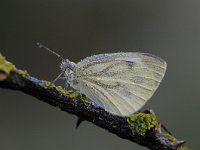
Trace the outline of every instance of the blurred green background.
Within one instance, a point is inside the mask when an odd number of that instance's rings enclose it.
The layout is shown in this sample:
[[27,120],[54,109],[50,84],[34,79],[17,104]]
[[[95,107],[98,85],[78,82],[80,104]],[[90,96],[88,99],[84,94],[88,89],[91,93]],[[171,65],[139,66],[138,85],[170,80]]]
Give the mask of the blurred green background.
[[[0,9],[0,52],[4,55],[19,68],[28,70],[30,74],[38,78],[52,81],[59,74],[59,60],[54,56],[36,47],[36,42],[40,42],[59,53],[64,57],[76,62],[90,55],[109,52],[128,51],[132,52],[136,51],[152,53],[165,59],[168,63],[168,68],[164,79],[157,91],[143,109],[153,109],[157,115],[158,119],[167,126],[172,133],[179,139],[183,139],[187,141],[187,145],[193,150],[197,150],[199,146],[199,131],[200,122],[199,118],[200,92],[199,88],[200,68],[200,1],[196,0],[168,0],[166,1],[154,0],[58,0],[1,0]],[[119,150],[123,149],[130,150],[145,150],[147,149],[126,140],[121,139],[114,135],[88,122],[84,122],[77,131],[75,128],[76,116],[70,115],[20,92],[0,89],[0,150],[7,150],[81,150],[85,149],[90,150]]]

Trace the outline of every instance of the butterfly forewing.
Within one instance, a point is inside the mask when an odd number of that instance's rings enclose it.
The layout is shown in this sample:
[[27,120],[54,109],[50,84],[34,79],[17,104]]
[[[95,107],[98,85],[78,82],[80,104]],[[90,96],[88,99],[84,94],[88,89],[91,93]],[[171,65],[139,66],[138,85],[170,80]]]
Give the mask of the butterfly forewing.
[[86,95],[90,99],[110,113],[122,116],[128,116],[139,110],[151,97],[155,91],[158,87],[165,73],[166,69],[166,62],[160,58],[153,55],[142,53],[120,53],[106,54],[96,55],[86,58],[77,64],[74,71],[79,84],[79,88],[80,92]]

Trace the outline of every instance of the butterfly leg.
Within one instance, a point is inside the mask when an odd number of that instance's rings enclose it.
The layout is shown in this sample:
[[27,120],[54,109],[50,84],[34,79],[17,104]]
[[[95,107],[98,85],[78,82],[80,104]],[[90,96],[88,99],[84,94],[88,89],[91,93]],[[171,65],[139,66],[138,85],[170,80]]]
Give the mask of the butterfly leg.
[[65,84],[64,89],[67,90],[72,90],[72,89],[69,84],[70,83],[65,82]]
[[59,74],[52,82],[53,83],[55,83],[57,80],[63,78],[61,77],[63,74],[63,72]]

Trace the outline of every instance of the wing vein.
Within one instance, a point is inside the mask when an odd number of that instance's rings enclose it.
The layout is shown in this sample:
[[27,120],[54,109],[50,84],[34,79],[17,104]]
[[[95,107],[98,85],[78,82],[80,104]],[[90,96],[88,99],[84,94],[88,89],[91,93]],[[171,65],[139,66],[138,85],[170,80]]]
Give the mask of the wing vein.
[[[127,100],[121,95],[115,91],[113,89],[112,92],[113,92],[119,97],[125,101],[130,107],[131,105],[131,107],[134,111],[134,112],[138,110]],[[138,104],[140,105],[139,102]],[[136,103],[137,103],[137,102],[136,101]]]
[[119,82],[126,84],[134,85],[135,87],[135,85],[140,87],[146,90],[151,92],[153,90],[151,89],[150,89],[139,84],[133,83],[134,82],[129,82],[125,80],[120,79],[116,79],[105,77],[93,77],[89,76],[84,78],[88,81],[91,81],[86,79],[88,78],[89,79],[90,79],[98,81],[104,80],[105,81],[110,81],[117,82],[121,83]]
[[[92,84],[94,89],[96,89],[99,93],[105,97],[106,97],[106,98],[109,102],[113,104],[114,105],[109,107],[113,107],[114,106],[122,115],[122,113],[116,104],[111,100],[113,98],[109,98],[109,96],[113,97],[114,96],[110,95],[110,93],[106,91],[103,87],[99,87],[101,86],[94,84],[96,83],[92,83],[92,81],[85,80],[86,82],[90,82],[90,84]],[[108,95],[103,94],[105,93]],[[106,107],[105,108],[106,110]]]

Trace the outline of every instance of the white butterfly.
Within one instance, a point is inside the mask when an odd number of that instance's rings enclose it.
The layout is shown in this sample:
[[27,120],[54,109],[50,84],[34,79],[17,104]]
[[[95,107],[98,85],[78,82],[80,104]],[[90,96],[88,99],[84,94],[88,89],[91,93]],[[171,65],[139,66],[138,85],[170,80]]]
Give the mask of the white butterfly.
[[150,54],[145,53],[129,52],[124,52],[105,54],[95,55],[84,59],[76,64],[72,62],[67,59],[64,59],[59,55],[45,47],[41,45],[39,45],[55,54],[63,60],[60,66],[62,73],[55,79],[61,78],[62,74],[63,75],[68,85],[83,94],[88,98],[107,111],[113,114],[121,116],[130,116],[141,108],[151,97],[154,93],[158,87],[163,78],[166,71],[167,65],[165,61],[160,58]]

